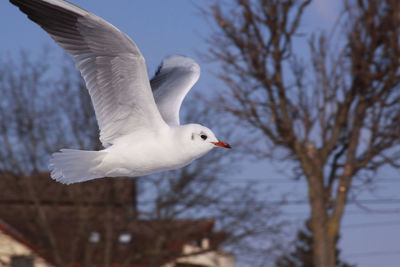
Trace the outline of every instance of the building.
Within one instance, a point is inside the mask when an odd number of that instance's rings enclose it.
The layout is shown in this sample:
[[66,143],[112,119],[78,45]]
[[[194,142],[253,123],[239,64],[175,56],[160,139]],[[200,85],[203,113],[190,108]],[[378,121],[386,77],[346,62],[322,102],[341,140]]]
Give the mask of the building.
[[58,265],[59,266],[103,266],[107,264],[114,266],[147,267],[153,266],[172,267],[234,267],[234,259],[232,255],[220,251],[219,247],[225,237],[224,233],[213,231],[215,221],[211,219],[192,220],[188,219],[141,219],[136,209],[136,185],[134,179],[103,179],[82,184],[67,186],[52,181],[46,172],[33,177],[18,177],[11,175],[3,175],[0,180],[0,235],[0,266],[24,267],[31,266],[37,267]]
[[24,267],[29,266],[42,267],[46,267],[50,265],[46,260],[37,253],[37,248],[25,241],[23,237],[3,221],[0,220],[0,266]]

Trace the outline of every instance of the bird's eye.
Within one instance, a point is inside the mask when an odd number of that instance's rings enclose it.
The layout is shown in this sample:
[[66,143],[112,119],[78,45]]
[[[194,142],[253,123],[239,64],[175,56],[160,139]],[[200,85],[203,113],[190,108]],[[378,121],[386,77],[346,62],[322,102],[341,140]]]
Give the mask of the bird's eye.
[[203,134],[200,136],[203,140],[206,140],[207,138],[207,136]]

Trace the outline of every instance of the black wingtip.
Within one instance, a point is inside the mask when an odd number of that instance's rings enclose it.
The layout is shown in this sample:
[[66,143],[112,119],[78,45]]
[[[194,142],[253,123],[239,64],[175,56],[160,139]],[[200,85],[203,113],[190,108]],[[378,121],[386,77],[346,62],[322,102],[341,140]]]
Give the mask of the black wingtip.
[[161,62],[156,71],[152,79],[159,74],[160,74],[161,70],[163,66],[163,62]]

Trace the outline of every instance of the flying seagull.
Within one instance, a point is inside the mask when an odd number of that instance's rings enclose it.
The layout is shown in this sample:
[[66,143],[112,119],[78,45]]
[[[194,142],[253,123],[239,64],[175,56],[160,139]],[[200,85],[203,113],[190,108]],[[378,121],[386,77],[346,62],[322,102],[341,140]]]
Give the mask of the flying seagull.
[[68,2],[61,0],[9,0],[33,21],[43,28],[62,48],[72,55],[77,67],[84,79],[92,100],[100,132],[100,140],[105,148],[100,151],[88,151],[69,149],[64,149],[52,155],[49,166],[52,178],[62,183],[69,184],[105,177],[130,176],[140,176],[183,167],[210,151],[214,146],[230,148],[229,144],[218,140],[210,129],[198,124],[180,125],[179,112],[182,101],[190,89],[198,80],[200,73],[200,67],[193,59],[181,56],[172,56],[164,59],[154,78],[149,82],[145,61],[136,44],[126,35],[107,21]]

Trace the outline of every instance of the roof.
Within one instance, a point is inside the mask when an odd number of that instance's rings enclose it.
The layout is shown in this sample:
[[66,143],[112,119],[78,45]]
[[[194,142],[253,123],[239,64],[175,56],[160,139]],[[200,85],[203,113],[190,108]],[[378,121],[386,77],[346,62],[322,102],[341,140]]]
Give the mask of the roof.
[[101,205],[105,205],[106,202],[115,205],[131,205],[133,200],[132,197],[132,191],[135,190],[135,179],[129,178],[120,178],[116,179],[110,178],[98,179],[83,183],[79,183],[68,186],[57,182],[51,179],[48,172],[43,172],[33,176],[19,176],[11,174],[0,174],[0,187],[1,191],[0,198],[0,203],[13,204],[20,204],[24,201],[26,205],[32,202],[32,198],[29,187],[30,187],[44,205],[74,205],[79,200],[82,204]]
[[211,236],[215,220],[208,219],[196,220],[183,219],[159,220],[143,220],[137,219],[133,206],[134,200],[134,180],[129,178],[109,179],[101,179],[79,184],[67,186],[55,182],[50,178],[48,173],[41,173],[36,176],[24,177],[9,175],[3,175],[0,179],[0,218],[19,233],[18,240],[24,243],[35,244],[39,253],[46,256],[53,262],[62,262],[62,264],[82,264],[86,262],[96,263],[137,264],[132,266],[138,267],[142,264],[146,264],[151,260],[158,260],[160,265],[180,255],[184,244],[204,236]]

